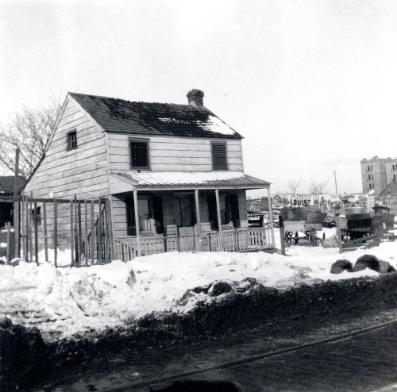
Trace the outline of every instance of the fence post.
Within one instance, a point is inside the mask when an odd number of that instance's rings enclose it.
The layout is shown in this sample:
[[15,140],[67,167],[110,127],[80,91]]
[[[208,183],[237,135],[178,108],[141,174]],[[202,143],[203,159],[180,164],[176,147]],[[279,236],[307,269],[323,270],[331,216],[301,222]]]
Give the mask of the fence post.
[[28,263],[29,261],[29,206],[28,197],[26,196],[24,201],[25,217],[25,259]]
[[84,249],[85,263],[88,264],[88,221],[87,204],[87,200],[84,200],[84,242]]
[[57,202],[55,198],[53,200],[54,218],[54,226],[53,231],[54,229],[53,237],[54,255],[54,264],[57,269],[57,222],[58,218],[57,213]]
[[82,230],[81,211],[81,204],[79,201],[77,204],[77,209],[78,215],[76,224],[77,226],[78,248],[78,252],[76,255],[77,260],[76,260],[78,265],[81,266],[82,246]]
[[285,240],[284,225],[282,216],[280,214],[279,219],[280,235],[281,253],[281,254],[285,256]]
[[32,262],[33,260],[33,250],[32,231],[32,201],[33,195],[31,191],[29,202],[29,207],[28,212],[29,220],[29,261]]
[[94,241],[95,235],[94,230],[95,232],[94,219],[94,202],[92,199],[90,204],[91,206],[91,212],[90,216],[91,222],[91,227],[90,246],[91,260],[91,264],[94,264]]
[[34,223],[33,221],[34,231],[34,239],[35,245],[34,243],[35,251],[35,261],[37,265],[39,264],[38,255],[38,226],[37,205],[37,201],[34,201],[33,206],[33,215]]
[[43,203],[43,219],[44,237],[44,245],[45,257],[45,261],[48,262],[48,238],[47,221],[46,202],[45,200]]
[[73,200],[70,200],[70,229],[71,247],[71,268],[74,264],[74,228],[73,209]]

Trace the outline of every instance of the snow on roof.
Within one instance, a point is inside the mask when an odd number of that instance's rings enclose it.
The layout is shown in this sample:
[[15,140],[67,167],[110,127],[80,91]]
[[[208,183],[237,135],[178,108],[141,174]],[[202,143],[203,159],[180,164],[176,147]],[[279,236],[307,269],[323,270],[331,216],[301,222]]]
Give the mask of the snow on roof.
[[70,93],[68,94],[78,102],[80,106],[92,116],[101,126],[107,132],[116,132],[153,135],[160,135],[198,137],[214,138],[219,137],[233,139],[242,139],[241,135],[229,126],[208,109],[204,107],[198,107],[191,105],[163,103],[131,102],[126,100],[82,94]]
[[114,177],[121,179],[139,188],[158,187],[179,187],[183,186],[198,187],[217,187],[215,186],[223,187],[227,186],[232,187],[236,187],[259,188],[268,186],[271,183],[248,175],[243,172],[235,171],[192,172],[152,172],[148,171],[144,172],[129,171],[125,172],[112,173]]

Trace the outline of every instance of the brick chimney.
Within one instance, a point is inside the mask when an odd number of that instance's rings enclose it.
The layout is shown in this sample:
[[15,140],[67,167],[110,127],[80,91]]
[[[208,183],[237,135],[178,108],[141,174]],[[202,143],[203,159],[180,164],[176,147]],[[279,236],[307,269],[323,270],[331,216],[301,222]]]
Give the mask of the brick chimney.
[[204,92],[200,90],[196,89],[192,89],[187,93],[188,103],[190,105],[198,107],[202,107],[204,106],[203,103]]

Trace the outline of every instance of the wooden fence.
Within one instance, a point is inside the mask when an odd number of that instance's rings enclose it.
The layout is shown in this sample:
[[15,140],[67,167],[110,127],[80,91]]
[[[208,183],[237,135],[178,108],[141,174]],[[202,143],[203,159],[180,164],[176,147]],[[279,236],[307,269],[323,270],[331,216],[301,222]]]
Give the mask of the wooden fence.
[[[18,211],[20,218],[15,233],[16,255],[30,261],[38,263],[40,256],[47,261],[53,261],[55,267],[59,265],[59,250],[68,250],[70,254],[70,261],[69,265],[74,266],[88,265],[112,261],[113,255],[113,245],[110,212],[110,207],[108,199],[83,200],[73,199],[40,199],[27,196],[22,196],[13,210]],[[66,264],[64,259],[61,264]]]
[[[148,255],[176,251],[186,252],[191,251],[205,251],[209,252],[218,251],[238,252],[253,251],[268,249],[274,247],[272,229],[269,225],[268,227],[235,229],[222,231],[221,235],[218,231],[212,231],[200,234],[202,235],[192,234],[162,235],[140,236],[140,247],[142,255]],[[125,261],[130,260],[137,256],[137,239],[134,237],[123,239],[115,239],[114,244],[114,254],[116,258]]]

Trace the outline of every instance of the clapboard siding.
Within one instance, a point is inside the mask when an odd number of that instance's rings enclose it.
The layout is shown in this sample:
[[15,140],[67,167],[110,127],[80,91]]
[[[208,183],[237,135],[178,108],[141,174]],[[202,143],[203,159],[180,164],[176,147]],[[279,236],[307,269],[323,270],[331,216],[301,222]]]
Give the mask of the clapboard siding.
[[[211,142],[218,139],[188,138],[179,137],[157,136],[144,137],[121,134],[108,133],[109,159],[109,163],[111,171],[125,171],[130,170],[129,138],[141,138],[149,141],[150,169],[154,171],[212,171],[212,165]],[[219,139],[226,143],[227,147],[227,151],[228,169],[234,171],[243,171],[241,140],[231,140]]]
[[[79,198],[94,198],[108,194],[108,166],[106,142],[104,132],[78,104],[72,98],[68,97],[63,112],[47,149],[45,157],[25,188],[25,193],[33,192],[34,197],[48,197],[50,193],[57,197],[69,198],[75,195]],[[67,151],[67,133],[75,129],[77,133],[77,149]]]

